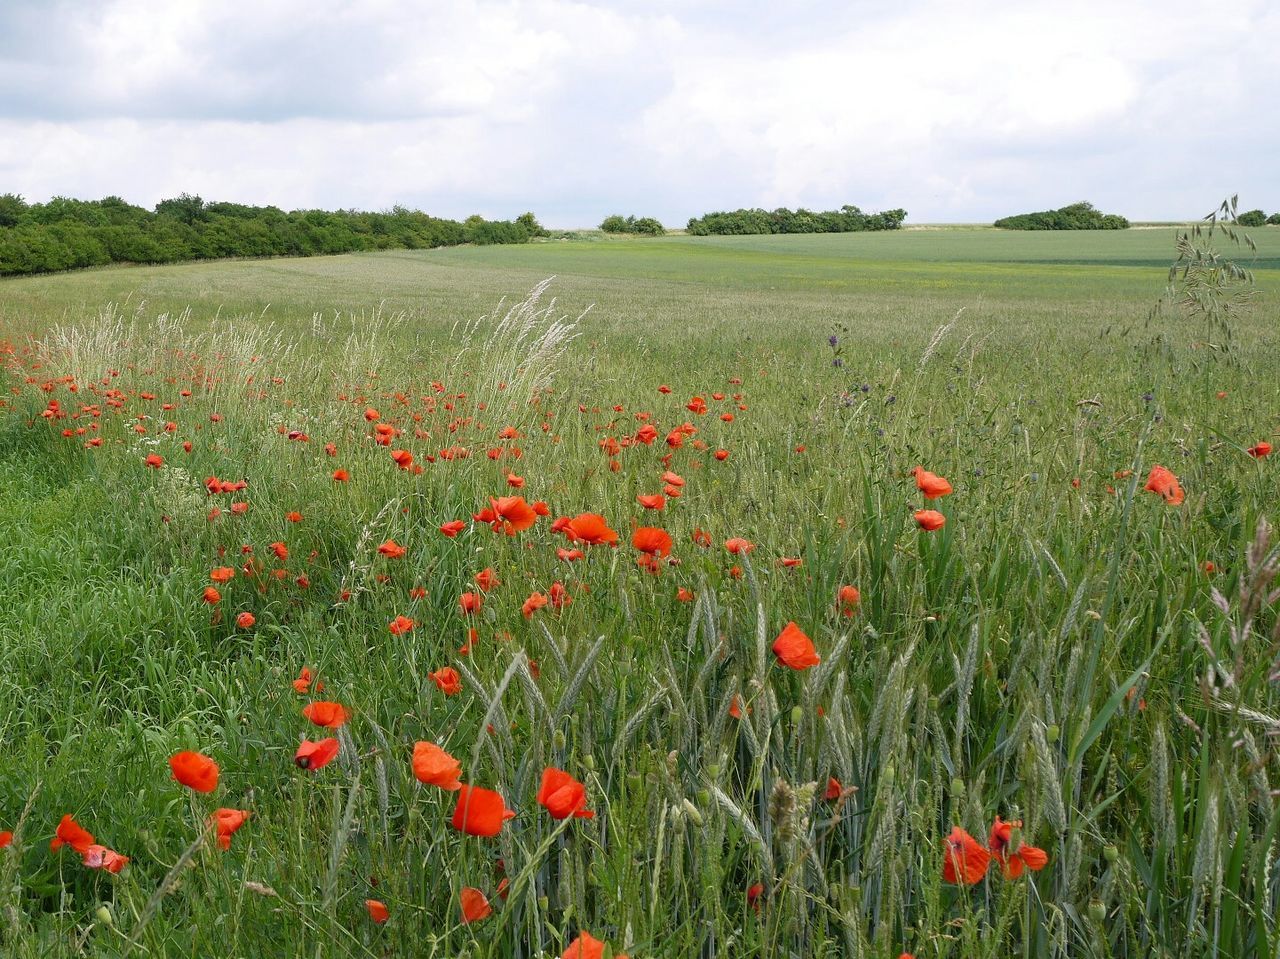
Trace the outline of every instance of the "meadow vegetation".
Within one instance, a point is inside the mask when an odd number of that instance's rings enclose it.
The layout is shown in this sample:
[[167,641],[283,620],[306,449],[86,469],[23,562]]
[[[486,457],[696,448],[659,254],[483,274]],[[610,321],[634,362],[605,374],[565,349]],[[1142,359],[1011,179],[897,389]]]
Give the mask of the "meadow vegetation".
[[0,953],[6,956],[795,956],[799,957],[1276,956],[1280,948],[1280,668],[1276,608],[1280,333],[1274,320],[1280,249],[1266,232],[1248,258],[1260,294],[1212,323],[1184,296],[1155,312],[1174,253],[1174,231],[1035,234],[953,230],[826,235],[638,238],[96,270],[0,282],[0,529],[0,832]]

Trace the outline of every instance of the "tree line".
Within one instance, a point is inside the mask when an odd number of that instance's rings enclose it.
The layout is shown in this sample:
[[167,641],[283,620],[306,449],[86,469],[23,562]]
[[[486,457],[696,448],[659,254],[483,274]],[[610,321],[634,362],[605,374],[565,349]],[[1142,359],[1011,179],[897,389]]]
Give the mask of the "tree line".
[[715,212],[689,219],[687,226],[688,233],[695,235],[739,235],[837,233],[898,229],[907,216],[906,210],[898,209],[868,214],[851,205],[844,205],[837,211],[812,211],[802,208],[795,210],[780,208],[770,211],[759,209],[742,209],[726,212]]
[[462,221],[438,218],[399,206],[385,212],[305,210],[286,211],[273,206],[260,207],[226,202],[209,202],[188,194],[162,201],[151,211],[114,196],[92,201],[56,197],[45,203],[27,203],[20,195],[0,194],[0,276],[38,273],[117,263],[154,264],[229,257],[309,256],[384,249],[416,249],[472,243],[480,245],[522,243],[547,234],[531,212],[510,220],[487,220],[477,215]]

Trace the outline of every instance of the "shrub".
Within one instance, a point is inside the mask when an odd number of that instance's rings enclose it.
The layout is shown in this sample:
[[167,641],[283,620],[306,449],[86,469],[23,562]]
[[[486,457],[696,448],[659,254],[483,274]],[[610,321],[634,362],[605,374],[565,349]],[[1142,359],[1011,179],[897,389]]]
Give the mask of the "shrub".
[[605,218],[599,226],[602,231],[608,233],[619,233],[661,236],[665,234],[665,228],[657,219],[650,217],[637,218],[633,215],[625,217],[616,214]]
[[1263,210],[1255,209],[1238,214],[1237,223],[1242,226],[1247,227],[1259,227],[1265,225],[1267,221],[1267,216]]
[[1116,214],[1103,214],[1089,202],[1079,202],[1059,209],[1014,215],[996,220],[994,226],[998,228],[1021,230],[1104,230],[1127,229],[1130,225],[1127,219]]
[[1269,225],[1280,225],[1280,212],[1270,215],[1265,222]]
[[759,209],[743,209],[727,212],[716,212],[690,219],[687,226],[688,232],[694,235],[747,235],[801,233],[833,233],[899,229],[907,214],[904,209],[896,209],[873,214],[865,214],[856,206],[844,205],[839,210],[816,212],[801,208],[794,211],[781,207],[770,212]]

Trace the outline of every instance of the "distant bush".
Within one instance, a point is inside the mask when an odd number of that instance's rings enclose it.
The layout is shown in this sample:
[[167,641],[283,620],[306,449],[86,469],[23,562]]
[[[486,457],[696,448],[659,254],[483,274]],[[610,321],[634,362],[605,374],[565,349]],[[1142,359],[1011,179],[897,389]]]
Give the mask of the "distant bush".
[[1242,226],[1249,227],[1259,227],[1265,225],[1268,221],[1267,216],[1263,210],[1255,209],[1238,214],[1237,223]]
[[658,236],[665,235],[666,229],[656,218],[646,217],[637,218],[633,215],[625,217],[615,214],[604,219],[600,225],[602,231],[608,233],[619,233]]
[[907,216],[906,210],[898,209],[872,214],[863,213],[857,206],[846,205],[835,211],[814,212],[802,208],[793,211],[783,207],[769,212],[762,209],[743,209],[727,212],[715,212],[688,220],[687,231],[694,235],[739,235],[837,233],[898,229]]
[[522,243],[548,234],[531,212],[510,221],[490,221],[476,215],[461,223],[398,206],[387,212],[301,210],[286,212],[274,206],[259,207],[225,202],[205,202],[201,197],[188,194],[160,201],[152,212],[113,196],[90,202],[56,196],[44,204],[28,204],[18,194],[0,194],[0,276],[57,271],[117,262],[162,263],[225,257],[308,256],[383,249],[418,249],[469,243],[486,244]]
[[998,228],[1020,230],[1112,230],[1129,228],[1130,224],[1126,218],[1115,214],[1104,214],[1087,202],[1081,202],[1058,209],[1010,216],[996,220],[994,226]]
[[1280,212],[1270,215],[1265,222],[1269,225],[1280,225]]

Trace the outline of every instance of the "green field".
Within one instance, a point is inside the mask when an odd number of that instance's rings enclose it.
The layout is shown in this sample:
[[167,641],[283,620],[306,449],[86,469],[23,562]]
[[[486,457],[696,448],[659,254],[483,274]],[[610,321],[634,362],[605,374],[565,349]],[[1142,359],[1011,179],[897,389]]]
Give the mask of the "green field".
[[[1172,306],[1150,320],[1173,255],[1173,229],[1054,234],[957,229],[815,236],[604,239],[90,271],[0,281],[0,532],[0,830],[16,834],[0,855],[0,956],[559,956],[582,929],[631,956],[1280,956],[1280,659],[1275,602],[1277,552],[1261,522],[1276,517],[1279,459],[1246,452],[1280,436],[1280,229],[1255,230],[1257,298],[1225,335]],[[457,794],[416,779],[409,758],[422,740],[458,757],[462,782],[499,791],[516,816],[487,839],[451,827]],[[1048,854],[1045,868],[1006,879],[998,861],[972,884],[946,881],[946,836],[959,826],[986,846],[994,817],[1024,822],[1013,838]],[[581,780],[593,818],[555,819],[535,798],[546,766]],[[131,862],[115,875],[50,840],[65,813]],[[472,517],[509,494],[547,503],[547,515],[509,536]],[[169,758],[184,749],[211,756],[222,772],[215,791],[199,794],[171,778]],[[821,664],[788,669],[770,647],[791,621],[813,639]],[[617,546],[572,542],[559,518],[598,513],[618,535]],[[220,806],[252,813],[224,852],[204,824]],[[338,738],[338,758],[320,770],[294,764],[300,739]],[[334,732],[299,712],[311,700],[339,701],[351,718]],[[636,526],[666,529],[673,547],[650,561],[632,542]],[[912,475],[917,465],[949,479],[953,493],[927,501]],[[494,912],[464,924],[458,902],[464,886],[482,891]],[[1186,498],[1143,490],[1155,464],[1173,471]],[[553,275],[540,307],[505,325],[502,314]],[[913,515],[939,509],[947,523],[928,533]],[[387,922],[372,922],[365,900],[386,904]],[[325,686],[291,687],[306,666]],[[478,611],[460,609],[463,593],[484,594]],[[211,494],[207,477],[247,484]]]

